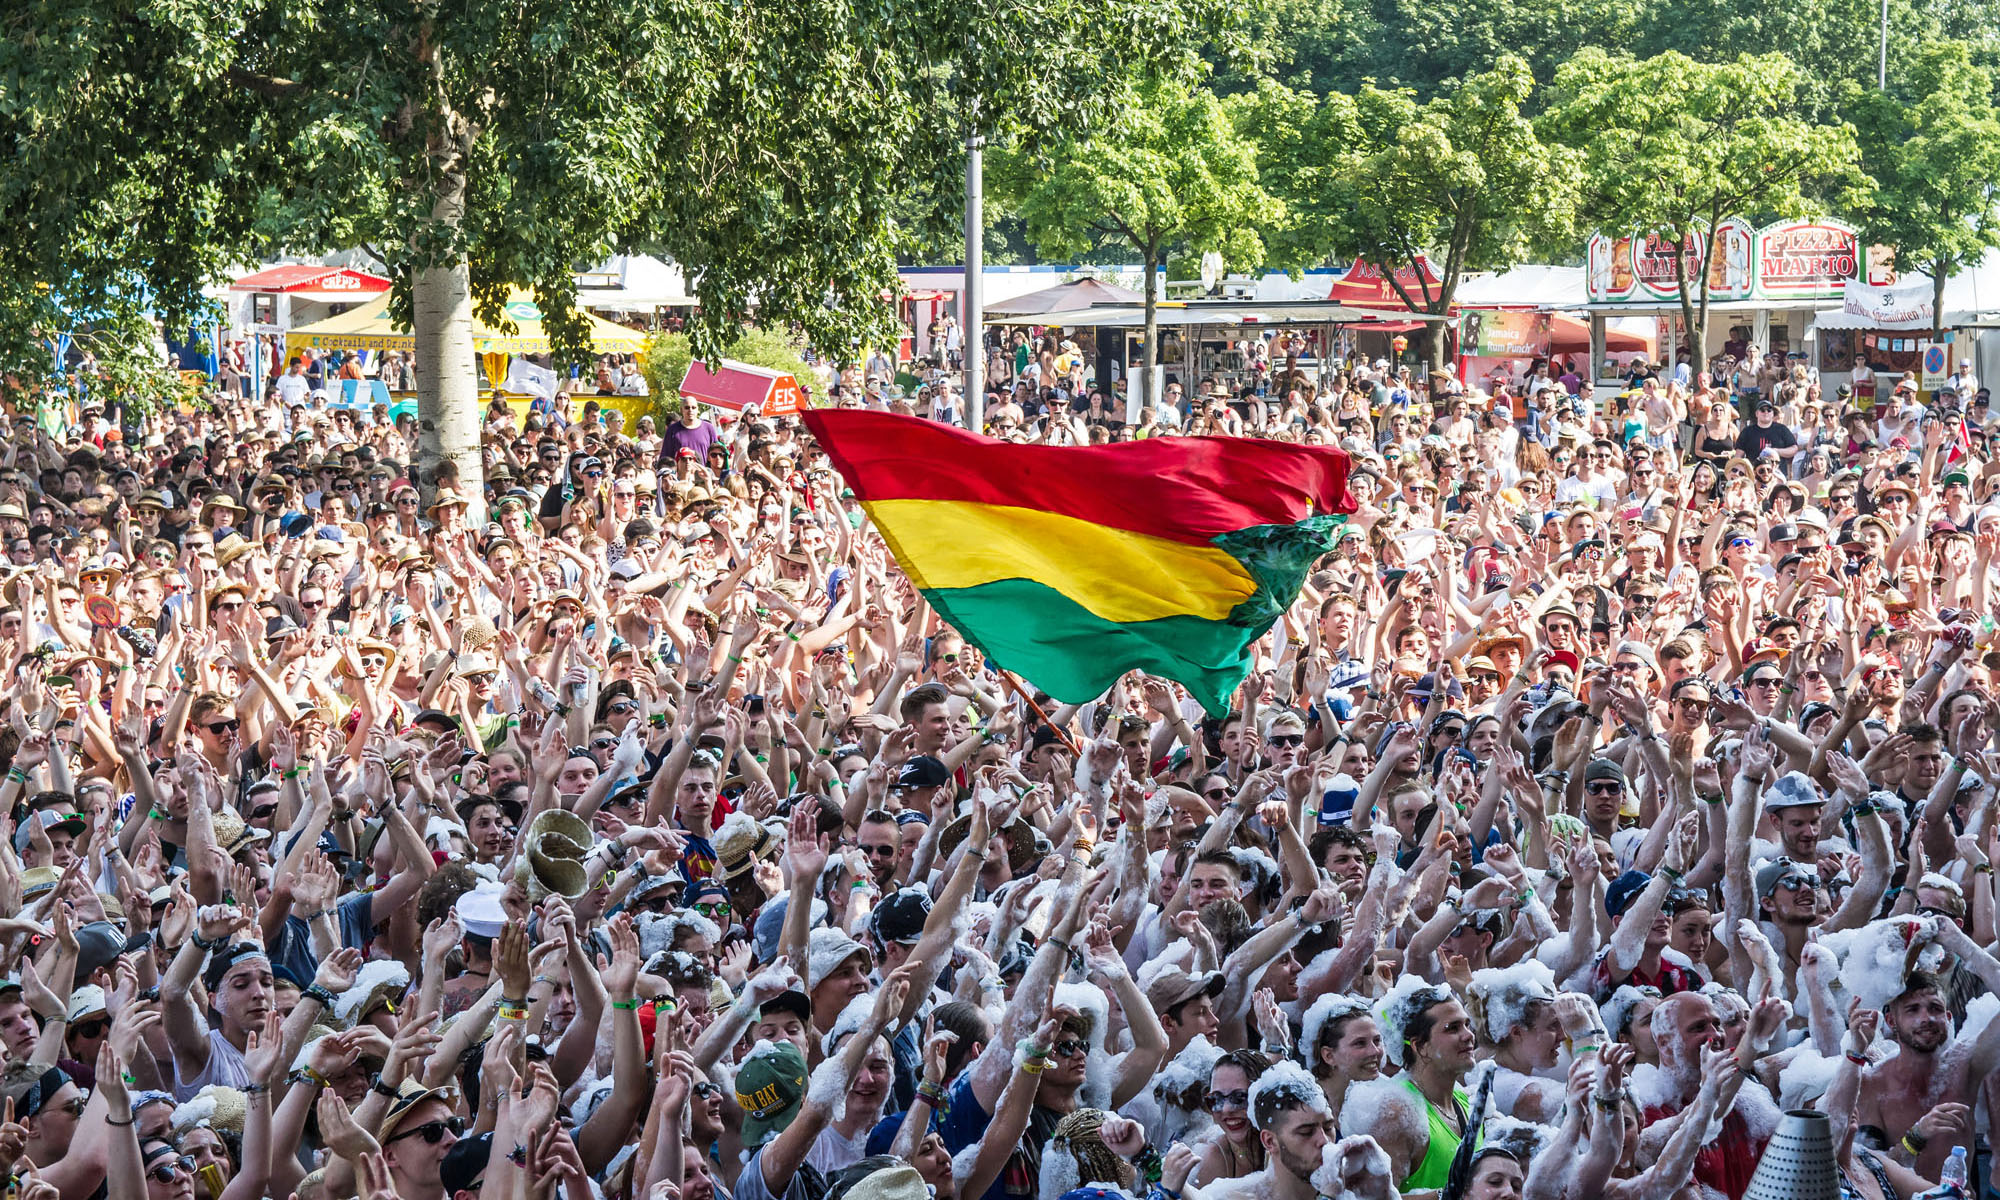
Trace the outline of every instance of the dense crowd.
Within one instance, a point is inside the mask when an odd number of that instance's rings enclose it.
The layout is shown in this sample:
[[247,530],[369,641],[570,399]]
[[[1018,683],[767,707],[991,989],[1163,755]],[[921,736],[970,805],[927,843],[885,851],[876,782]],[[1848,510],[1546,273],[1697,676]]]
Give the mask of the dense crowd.
[[[1617,396],[1545,367],[1488,393],[1377,364],[1311,373],[1279,354],[1256,389],[1176,384],[1137,421],[1075,374],[1023,370],[984,405],[993,437],[1064,444],[1197,434],[1344,446],[1356,505],[1225,712],[1204,712],[1172,681],[1132,674],[1089,703],[1061,705],[995,666],[927,606],[798,421],[693,412],[627,429],[585,394],[486,412],[484,494],[412,470],[416,428],[381,411],[219,396],[197,411],[70,410],[58,435],[14,407],[0,471],[4,550],[0,926],[0,1165],[23,1200],[373,1200],[1144,1197],[1162,1200],[1741,1198],[1783,1109],[1826,1112],[1847,1196],[1904,1200],[1963,1175],[1985,1182],[2000,1055],[1993,582],[2000,527],[1986,393],[1972,380],[1928,397],[1900,384],[1867,407],[1802,386],[1637,373]],[[829,370],[819,403],[924,410],[954,386],[942,361],[916,395]]]

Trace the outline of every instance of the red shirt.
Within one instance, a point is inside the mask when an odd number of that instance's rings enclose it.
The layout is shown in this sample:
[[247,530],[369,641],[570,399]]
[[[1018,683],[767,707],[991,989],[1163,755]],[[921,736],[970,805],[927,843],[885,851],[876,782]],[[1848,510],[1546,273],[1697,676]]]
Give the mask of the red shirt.
[[1613,978],[1610,962],[1610,955],[1607,951],[1598,961],[1593,976],[1593,984],[1600,1004],[1622,985],[1657,988],[1662,997],[1699,990],[1702,982],[1693,972],[1662,957],[1657,975],[1648,978],[1638,966],[1622,978]]
[[[1694,1162],[1693,1179],[1735,1200],[1743,1199],[1766,1143],[1752,1140],[1745,1119],[1733,1109],[1724,1119],[1720,1136],[1700,1148]],[[1673,1116],[1679,1109],[1648,1107],[1643,1112],[1645,1126]]]

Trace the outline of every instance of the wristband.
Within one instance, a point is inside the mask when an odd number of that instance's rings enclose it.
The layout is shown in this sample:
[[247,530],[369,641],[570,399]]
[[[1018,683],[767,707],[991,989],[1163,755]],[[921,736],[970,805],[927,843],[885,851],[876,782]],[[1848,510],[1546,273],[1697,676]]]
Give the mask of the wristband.
[[164,812],[157,808],[150,808],[148,815],[152,819],[165,822],[171,819],[168,813]]
[[1662,866],[1660,871],[1670,882],[1679,882],[1684,876],[1683,872],[1672,867]]
[[1047,1059],[1052,1051],[1037,1044],[1031,1036],[1022,1038],[1017,1044],[1016,1050],[1031,1060]]
[[927,1081],[920,1081],[916,1087],[916,1095],[923,1099],[935,1108],[941,1108],[945,1101],[945,1094],[940,1086],[932,1084]]
[[301,999],[314,1000],[326,1009],[332,1009],[335,1005],[335,998],[329,990],[319,985],[315,982],[302,990]]
[[1701,803],[1713,805],[1718,805],[1723,803],[1724,797],[1720,794],[1709,796],[1698,796],[1697,798]]
[[1973,874],[1984,873],[1993,873],[1995,869],[1991,863],[1980,863],[1974,865],[1971,869]]
[[527,1002],[525,998],[513,998],[503,996],[498,1004],[503,1010],[509,1008],[526,1008]]
[[1847,1061],[1858,1065],[1865,1066],[1869,1064],[1871,1060],[1867,1055],[1848,1052],[1844,1052],[1844,1056]]
[[292,780],[300,777],[304,775],[309,771],[309,764],[300,764],[291,769],[282,773],[281,776],[283,780]]
[[383,1082],[379,1073],[371,1083],[371,1090],[392,1100],[399,1099],[400,1092]]
[[1046,1066],[1045,1060],[1026,1059],[1019,1062],[1019,1069],[1024,1073],[1032,1075],[1042,1074]]
[[732,663],[740,665],[744,659],[735,654],[725,654],[726,660]]
[[499,1011],[498,1015],[501,1020],[525,1020],[528,1014],[525,1007],[514,1007],[502,1006]]
[[1904,1135],[1900,1141],[1901,1147],[1914,1156],[1921,1155],[1927,1147],[1929,1139],[1927,1135],[1918,1134],[1913,1130]]
[[634,999],[623,1001],[611,1001],[610,1006],[614,1009],[628,1011],[636,1011],[639,1006],[639,1002],[635,997]]
[[308,1066],[292,1071],[288,1077],[291,1083],[310,1083],[315,1086],[322,1089],[329,1086],[327,1079],[312,1067]]
[[134,1124],[136,1118],[121,1122],[113,1120],[107,1115],[104,1119],[105,1124],[112,1127],[128,1127]]
[[211,940],[204,938],[196,932],[190,935],[190,941],[197,949],[205,952],[210,952],[225,942],[226,938],[219,938]]
[[251,1083],[241,1086],[240,1091],[246,1096],[252,1096],[262,1094],[268,1094],[271,1090],[269,1085],[261,1083]]
[[18,767],[10,767],[7,774],[7,779],[12,782],[25,784],[29,782],[30,776],[28,772]]
[[1572,1056],[1577,1057],[1596,1052],[1601,1048],[1600,1044],[1595,1042],[1588,1042],[1572,1046]]

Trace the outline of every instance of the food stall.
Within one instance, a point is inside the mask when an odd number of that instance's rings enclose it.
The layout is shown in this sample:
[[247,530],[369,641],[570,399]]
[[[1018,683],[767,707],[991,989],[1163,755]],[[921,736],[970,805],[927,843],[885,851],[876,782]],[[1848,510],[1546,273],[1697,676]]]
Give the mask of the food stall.
[[282,372],[288,352],[285,340],[290,331],[334,316],[390,292],[392,280],[353,268],[312,264],[279,264],[237,278],[229,285],[228,325],[249,335],[250,351],[245,360],[252,379],[263,381]]
[[[1780,356],[1793,355],[1817,368],[1827,390],[1850,381],[1857,344],[1848,329],[1820,328],[1819,317],[1841,312],[1846,291],[1855,284],[1881,286],[1891,281],[1884,253],[1864,246],[1854,228],[1836,220],[1780,221],[1755,230],[1737,216],[1718,225],[1707,277],[1709,306],[1706,344],[1693,351],[1696,372],[1724,353],[1740,359],[1751,343]],[[1671,239],[1655,234],[1598,234],[1588,241],[1587,294],[1592,330],[1591,358],[1605,387],[1616,383],[1607,370],[1606,317],[1647,315],[1658,322],[1657,342],[1664,362],[1670,367],[1689,354],[1675,273],[1675,248]],[[1683,262],[1699,262],[1700,240],[1692,237],[1679,250]]]

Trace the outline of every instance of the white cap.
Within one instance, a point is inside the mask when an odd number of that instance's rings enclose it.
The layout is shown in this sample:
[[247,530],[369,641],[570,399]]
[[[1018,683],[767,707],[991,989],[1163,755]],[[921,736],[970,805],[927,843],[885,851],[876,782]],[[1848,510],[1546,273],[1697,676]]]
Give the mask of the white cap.
[[497,938],[509,918],[500,900],[505,888],[498,884],[481,884],[460,896],[455,903],[455,911],[465,934],[488,938]]
[[855,954],[866,954],[866,947],[840,929],[823,927],[815,930],[809,935],[807,985],[809,993]]
[[103,1013],[107,1011],[107,1002],[105,993],[102,987],[95,985],[86,985],[74,989],[71,996],[67,1020],[73,1022],[82,1017],[95,1013]]

